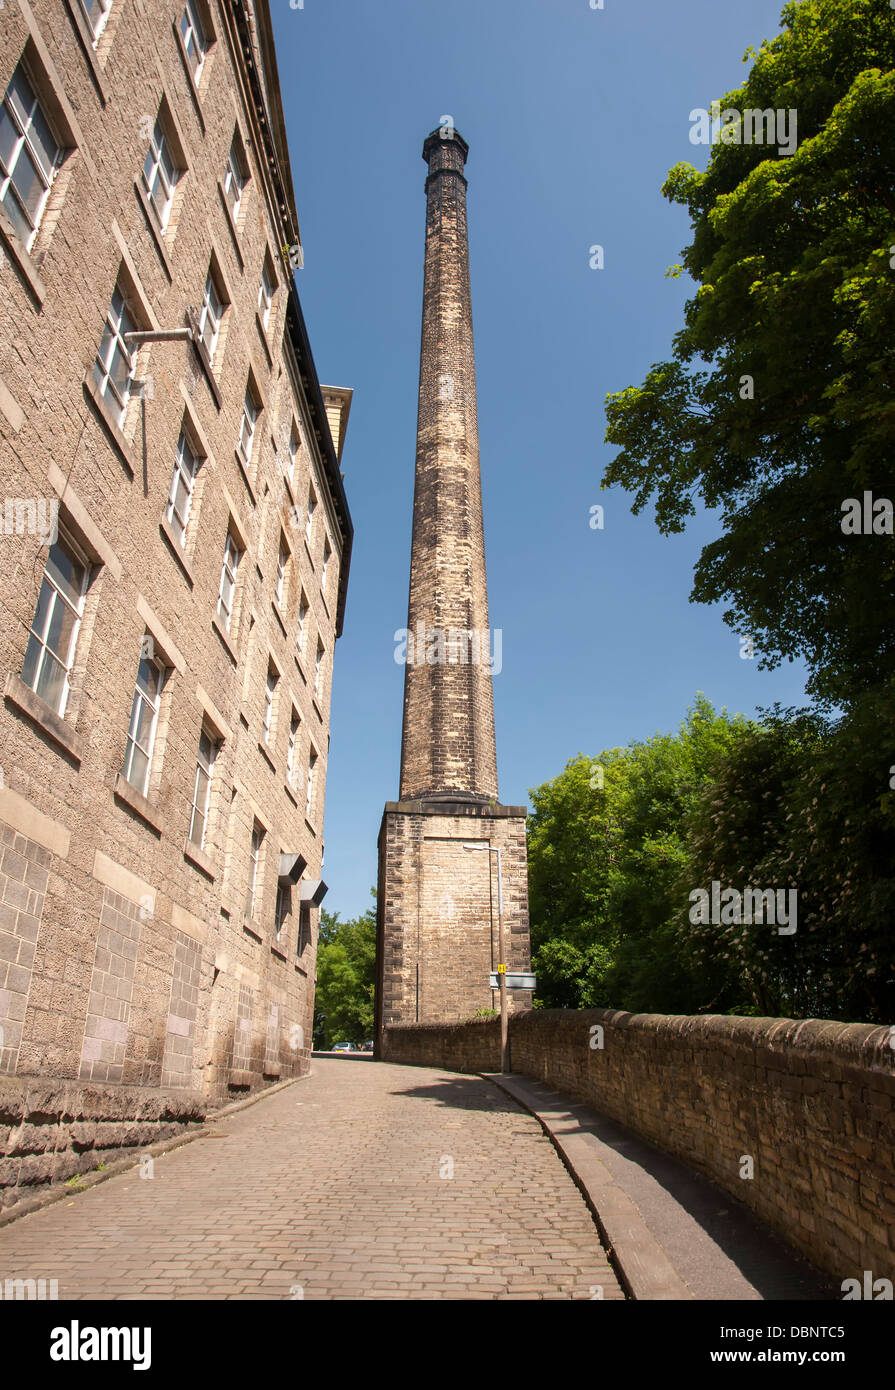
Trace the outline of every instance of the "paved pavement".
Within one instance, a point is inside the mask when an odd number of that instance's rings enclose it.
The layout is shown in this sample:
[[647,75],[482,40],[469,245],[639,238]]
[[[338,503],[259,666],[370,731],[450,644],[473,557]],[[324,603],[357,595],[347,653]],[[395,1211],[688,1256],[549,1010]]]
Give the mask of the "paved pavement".
[[584,1200],[535,1118],[486,1080],[447,1072],[341,1059],[315,1059],[311,1076],[213,1124],[213,1133],[154,1161],[154,1177],[142,1180],[137,1168],[0,1229],[0,1278],[58,1279],[59,1299],[622,1299],[622,1294]]

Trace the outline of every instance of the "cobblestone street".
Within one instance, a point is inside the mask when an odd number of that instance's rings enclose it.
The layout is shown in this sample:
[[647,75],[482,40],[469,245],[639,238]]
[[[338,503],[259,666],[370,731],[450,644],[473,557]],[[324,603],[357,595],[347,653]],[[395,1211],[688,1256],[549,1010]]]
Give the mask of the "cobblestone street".
[[584,1200],[536,1120],[490,1083],[474,1076],[346,1059],[315,1059],[312,1076],[213,1124],[213,1137],[200,1138],[154,1161],[154,1178],[142,1180],[138,1167],[0,1230],[0,1278],[57,1279],[60,1299],[213,1299],[477,1298],[622,1299],[622,1294]]

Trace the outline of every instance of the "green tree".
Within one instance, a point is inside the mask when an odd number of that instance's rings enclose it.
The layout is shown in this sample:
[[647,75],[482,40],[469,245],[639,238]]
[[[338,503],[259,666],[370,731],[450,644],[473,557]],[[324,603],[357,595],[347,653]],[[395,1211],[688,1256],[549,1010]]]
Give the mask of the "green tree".
[[321,909],[317,959],[317,979],[315,1003],[314,1046],[326,1050],[338,1041],[361,1043],[373,1036],[376,938],[376,903],[351,921],[341,921],[338,914]]
[[802,0],[784,7],[781,35],[760,45],[743,86],[721,98],[721,108],[796,111],[799,146],[790,158],[757,143],[718,143],[703,174],[683,163],[672,169],[662,192],[691,213],[692,241],[682,254],[684,267],[697,284],[670,360],[653,366],[642,384],[608,396],[607,440],[621,449],[604,474],[603,485],[620,484],[634,492],[635,513],[653,499],[660,531],[682,531],[697,495],[710,507],[721,507],[723,535],[705,547],[695,570],[694,601],[729,603],[724,617],[736,630],[753,636],[766,668],[801,655],[809,664],[811,693],[828,707],[850,704],[859,693],[895,680],[895,544],[886,536],[843,535],[841,503],[869,489],[892,498],[895,413],[890,347],[895,337],[895,25],[892,8],[879,0]]

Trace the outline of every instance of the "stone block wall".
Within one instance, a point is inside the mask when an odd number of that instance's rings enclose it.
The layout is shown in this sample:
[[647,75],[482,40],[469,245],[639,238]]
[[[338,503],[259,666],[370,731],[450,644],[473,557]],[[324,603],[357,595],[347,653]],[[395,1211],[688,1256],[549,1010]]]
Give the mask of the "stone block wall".
[[97,1168],[102,1163],[124,1158],[151,1144],[185,1134],[201,1125],[206,1115],[207,1100],[196,1093],[182,1090],[170,1094],[156,1088],[47,1080],[24,1076],[0,1076],[0,1208],[5,1209],[50,1187]]
[[[510,1067],[594,1107],[711,1177],[796,1249],[837,1279],[861,1278],[864,1271],[895,1281],[895,1062],[888,1028],[831,1021],[642,1015],[607,1010],[533,1011],[510,1018]],[[390,1026],[383,1031],[380,1059],[469,1072],[499,1069],[499,1020],[493,1019],[456,1026]]]

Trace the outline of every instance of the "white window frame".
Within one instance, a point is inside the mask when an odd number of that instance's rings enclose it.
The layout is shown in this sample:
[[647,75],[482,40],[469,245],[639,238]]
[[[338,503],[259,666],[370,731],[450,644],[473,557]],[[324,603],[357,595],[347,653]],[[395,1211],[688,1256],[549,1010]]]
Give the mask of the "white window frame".
[[321,576],[321,591],[324,595],[326,591],[328,565],[332,555],[332,548],[327,537],[324,542]]
[[112,0],[98,0],[98,23],[91,20],[87,6],[87,0],[80,0],[81,9],[86,23],[92,35],[92,43],[95,48],[106,24],[112,7]]
[[303,590],[300,596],[298,610],[298,632],[296,642],[298,653],[303,655],[306,635],[306,623],[309,612],[309,604]]
[[309,820],[311,817],[316,766],[318,755],[315,750],[312,749],[309,755],[307,781],[306,808],[306,816]]
[[226,163],[223,186],[225,195],[234,223],[237,222],[244,192],[248,182],[248,177],[238,135],[234,133]]
[[269,272],[267,256],[265,256],[263,263],[258,298],[258,310],[264,329],[268,329],[271,313],[272,303],[277,287]]
[[[164,688],[166,671],[161,662],[154,658],[141,657],[136,679],[122,775],[142,796],[146,795],[150,779],[162,692]],[[135,721],[140,704],[148,706],[152,714],[148,741],[145,747],[134,736]],[[144,666],[156,672],[158,681],[154,696],[140,689],[140,675]],[[142,785],[132,780],[134,757],[137,748],[146,757],[146,767]]]
[[[183,172],[179,165],[170,139],[166,133],[160,112],[154,126],[142,173],[143,185],[149,201],[157,215],[162,233],[166,232],[177,184]],[[171,169],[170,177],[165,166],[165,156]],[[164,197],[159,199],[157,195],[159,187],[163,190]]]
[[[226,302],[219,293],[211,267],[209,267],[199,318],[198,331],[199,337],[205,348],[209,362],[213,362],[220,332],[221,325],[226,306]],[[212,329],[210,347],[206,339],[206,329],[210,321]]]
[[[72,603],[71,598],[62,592],[58,583],[45,567],[29,637],[33,637],[39,649],[33,680],[24,682],[46,703],[55,707],[38,689],[47,661],[53,661],[63,669],[64,674],[60,701],[55,711],[60,718],[64,717],[68,699],[77,644],[91,569],[90,563],[68,537],[59,536],[56,543],[83,571],[76,603]],[[75,618],[68,644],[68,650],[64,657],[49,646],[47,638],[58,603],[63,604]],[[45,585],[51,592],[41,633],[34,626],[40,607],[40,600]]]
[[[165,515],[168,522],[177,537],[182,548],[185,548],[187,532],[196,479],[203,460],[194,450],[185,433],[182,429],[179,438]],[[182,479],[186,492],[186,500],[182,518],[178,514],[176,507],[178,484]],[[187,454],[192,463],[192,469],[187,464]]]
[[325,650],[322,644],[318,639],[315,662],[314,692],[315,696],[319,694],[320,682],[323,663],[325,655]]
[[[218,749],[216,741],[204,726],[201,730],[197,757],[189,836],[189,841],[200,849],[204,849],[207,835],[211,789]],[[201,810],[199,805],[200,779],[204,774],[205,780],[205,793]],[[195,838],[197,819],[201,820],[201,833],[199,838]],[[204,757],[203,742],[207,743],[210,754]]]
[[274,707],[279,676],[273,667],[269,666],[266,678],[265,689],[265,702],[263,720],[263,740],[266,746],[270,747],[273,722]]
[[250,920],[254,919],[257,902],[258,875],[265,832],[264,828],[256,819],[253,823],[250,850],[250,871],[245,904],[245,917]]
[[251,461],[258,418],[261,412],[261,407],[256,402],[248,386],[245,393],[238,448],[243,461],[246,465]]
[[301,447],[301,438],[297,426],[293,419],[288,447],[289,461],[287,469],[287,474],[290,484],[294,482],[295,468],[298,453]]
[[[120,427],[124,421],[136,372],[137,352],[128,348],[124,334],[137,330],[137,324],[119,281],[115,286],[103,330],[103,339],[109,334],[104,361],[102,337],[94,361],[94,378],[97,383],[100,394],[112,413],[117,415],[117,422]],[[111,376],[110,370],[118,350],[128,366],[128,373],[124,386],[124,394],[120,393]],[[116,308],[116,297],[120,302],[120,308]]]
[[[179,30],[194,82],[198,84],[208,51],[210,47],[196,0],[186,0],[180,21]],[[194,53],[198,53],[198,61],[194,62]],[[191,39],[194,44],[193,53],[190,47]]]
[[301,721],[300,716],[293,705],[290,720],[289,737],[287,751],[287,779],[290,785],[295,785],[296,769],[295,761],[298,739],[301,727]]
[[[225,630],[230,632],[235,601],[237,578],[242,553],[233,536],[232,531],[228,530],[226,539],[219,591],[218,608],[218,616],[223,619]],[[224,587],[225,579],[229,579],[230,587],[230,603],[228,608],[224,600]]]
[[[36,238],[52,185],[64,154],[29,74],[20,60],[13,74],[4,96],[2,105],[17,134],[8,165],[0,162],[0,201],[19,233],[21,221],[31,228],[24,240],[26,249],[30,251]],[[32,166],[43,189],[32,219],[20,196],[15,177],[23,153]],[[39,112],[55,147],[49,166],[33,133],[35,110]],[[31,97],[27,112],[19,103],[20,99],[17,91],[13,96],[13,85],[17,79],[26,86]],[[7,208],[12,188],[13,214]]]
[[281,611],[284,611],[284,602],[286,594],[286,579],[290,554],[288,547],[281,534],[279,545],[276,570],[276,578],[275,589],[277,605]]
[[313,533],[313,521],[314,513],[317,507],[317,499],[312,484],[309,489],[306,526],[306,538],[310,546]]

